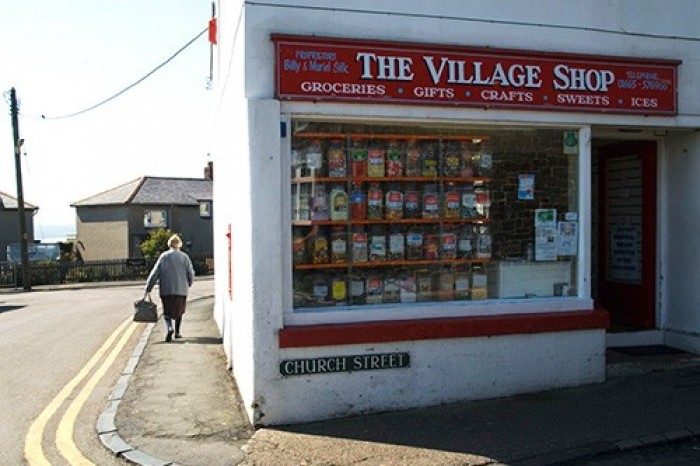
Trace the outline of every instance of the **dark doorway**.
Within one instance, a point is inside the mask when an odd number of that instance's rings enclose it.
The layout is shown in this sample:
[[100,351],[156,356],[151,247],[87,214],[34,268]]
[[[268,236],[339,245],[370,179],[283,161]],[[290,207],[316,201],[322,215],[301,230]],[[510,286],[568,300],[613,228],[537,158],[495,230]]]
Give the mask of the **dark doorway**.
[[610,312],[612,325],[646,329],[655,327],[656,191],[656,143],[652,141],[635,141],[600,146],[597,155],[598,190],[597,208],[598,212],[597,235],[596,300]]

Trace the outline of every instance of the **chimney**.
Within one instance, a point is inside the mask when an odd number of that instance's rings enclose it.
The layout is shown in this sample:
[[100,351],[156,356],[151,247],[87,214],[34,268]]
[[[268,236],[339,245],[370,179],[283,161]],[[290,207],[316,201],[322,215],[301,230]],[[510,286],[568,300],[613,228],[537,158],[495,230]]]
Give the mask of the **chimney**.
[[204,169],[204,179],[213,181],[213,163],[211,160]]

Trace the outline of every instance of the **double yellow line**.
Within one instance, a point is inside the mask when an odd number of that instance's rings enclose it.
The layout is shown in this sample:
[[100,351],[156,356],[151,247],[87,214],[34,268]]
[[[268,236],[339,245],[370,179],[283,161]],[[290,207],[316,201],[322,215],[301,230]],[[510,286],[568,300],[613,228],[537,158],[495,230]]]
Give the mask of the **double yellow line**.
[[67,383],[32,423],[26,436],[24,452],[26,461],[30,465],[51,466],[44,453],[42,443],[46,425],[74,390],[88,375],[110,349],[121,333],[121,338],[70,404],[59,423],[56,434],[56,445],[63,456],[71,465],[95,465],[91,461],[84,457],[73,441],[73,434],[76,418],[91,393],[113,363],[138,326],[130,316],[113,332],[99,349],[73,379]]

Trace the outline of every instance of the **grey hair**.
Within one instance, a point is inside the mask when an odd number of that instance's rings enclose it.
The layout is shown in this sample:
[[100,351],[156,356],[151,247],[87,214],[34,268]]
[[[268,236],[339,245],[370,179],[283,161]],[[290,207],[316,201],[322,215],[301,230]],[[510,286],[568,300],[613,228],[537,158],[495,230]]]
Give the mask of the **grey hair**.
[[169,238],[167,243],[169,247],[174,248],[180,248],[182,245],[182,241],[178,235],[174,235]]

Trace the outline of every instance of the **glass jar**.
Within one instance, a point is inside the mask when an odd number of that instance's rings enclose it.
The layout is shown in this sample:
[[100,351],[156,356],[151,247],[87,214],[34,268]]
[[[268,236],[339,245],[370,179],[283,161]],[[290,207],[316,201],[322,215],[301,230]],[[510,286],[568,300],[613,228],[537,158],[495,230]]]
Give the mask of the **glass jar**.
[[308,261],[306,246],[306,237],[302,229],[298,227],[293,228],[292,247],[293,265],[306,264]]
[[435,184],[426,184],[424,187],[422,199],[422,217],[426,219],[438,219],[440,214],[439,209],[439,197],[436,186]]
[[364,230],[362,226],[354,226],[352,234],[352,261],[355,263],[368,262],[368,242],[367,235]]
[[428,260],[439,260],[439,237],[437,232],[434,227],[429,227],[423,236],[423,259]]
[[397,272],[393,271],[387,271],[385,274],[384,279],[382,297],[382,303],[396,303],[400,302],[401,280]]
[[347,282],[345,276],[341,274],[337,274],[332,277],[330,283],[330,292],[331,298],[336,305],[346,305],[348,297]]
[[460,259],[473,259],[475,255],[475,237],[472,225],[464,225],[459,230],[457,241],[457,257]]
[[307,248],[312,264],[325,264],[329,262],[329,251],[328,240],[325,234],[318,226],[314,226],[311,231],[307,239]]
[[478,229],[476,245],[477,245],[476,252],[476,259],[491,259],[492,246],[491,237],[488,226],[484,225],[480,225]]
[[367,160],[367,176],[369,177],[380,178],[385,176],[385,148],[377,141],[372,141],[368,147]]
[[445,227],[445,229],[441,232],[440,237],[440,253],[441,259],[448,260],[452,260],[456,259],[457,255],[457,235],[453,227]]
[[344,186],[338,184],[333,187],[329,196],[330,198],[330,220],[336,221],[347,220],[349,215],[349,199],[344,187]]
[[470,286],[469,271],[467,267],[458,268],[455,272],[454,287],[454,300],[468,300],[470,296]]
[[488,295],[488,279],[483,267],[479,263],[472,268],[471,275],[471,283],[472,287],[470,291],[470,295],[472,300],[482,300],[487,299]]
[[367,176],[367,148],[366,148],[363,140],[359,139],[353,139],[351,153],[351,173],[353,178],[362,178]]
[[456,184],[452,182],[448,182],[445,186],[445,191],[443,199],[443,218],[450,219],[456,219],[460,217],[461,197],[461,193]]
[[349,278],[350,298],[350,304],[355,305],[360,305],[365,304],[365,279],[364,275],[360,272],[355,271],[353,275]]
[[490,197],[490,193],[488,189],[482,186],[481,186],[474,189],[475,208],[478,218],[489,218],[490,214],[490,208],[491,204]]
[[371,271],[368,275],[366,279],[366,304],[382,304],[383,286],[383,281],[381,275],[376,271]]
[[428,269],[421,269],[416,273],[417,295],[417,302],[427,302],[432,301],[433,297],[433,279],[432,275]]
[[334,226],[331,233],[330,260],[331,263],[343,263],[347,262],[347,235],[343,226]]
[[464,178],[470,178],[474,176],[473,156],[471,148],[470,149],[471,144],[468,140],[461,143],[460,151],[461,159],[460,176]]
[[404,202],[404,194],[400,191],[397,183],[392,183],[389,189],[386,193],[385,200],[385,216],[387,220],[399,220],[403,218]]
[[324,184],[315,184],[312,188],[312,193],[310,209],[310,216],[312,221],[325,221],[329,220],[329,197]]
[[406,189],[404,196],[404,218],[409,219],[415,219],[421,217],[421,196],[420,192],[416,190],[414,184],[409,184]]
[[477,176],[482,177],[487,177],[491,176],[492,172],[492,156],[491,149],[488,143],[482,142],[479,147],[477,151],[474,152],[473,157],[474,168]]
[[351,216],[352,220],[365,220],[367,213],[367,207],[366,196],[360,184],[354,184],[350,196]]
[[381,185],[378,183],[371,183],[368,189],[367,196],[367,220],[379,220],[383,219],[383,193]]
[[392,226],[389,236],[388,260],[393,261],[403,261],[405,258],[405,238],[401,227],[397,226]]
[[450,301],[454,300],[454,294],[455,276],[453,271],[449,268],[445,268],[439,272],[438,279],[438,296],[440,301]]
[[325,304],[328,299],[329,293],[329,289],[328,278],[326,274],[320,272],[314,275],[312,286],[312,293],[313,299],[316,303],[320,305]]
[[421,177],[438,177],[438,160],[436,144],[431,142],[424,142],[421,147]]
[[460,217],[467,219],[477,218],[478,214],[476,208],[476,196],[474,191],[473,184],[467,184],[462,188],[460,211]]
[[399,177],[403,176],[404,166],[404,148],[398,141],[394,140],[389,142],[386,153],[386,177]]
[[412,303],[416,302],[417,298],[416,278],[415,273],[409,271],[403,273],[401,277],[400,288],[400,303]]
[[442,162],[442,168],[443,176],[448,177],[456,177],[460,175],[461,163],[461,155],[460,148],[457,142],[451,140],[445,147]]
[[310,219],[310,210],[311,186],[307,183],[295,183],[291,185],[292,209],[292,220],[301,221]]
[[383,226],[375,226],[370,230],[369,247],[369,261],[385,261],[387,258],[387,246],[386,235]]
[[415,225],[409,229],[408,233],[406,237],[406,258],[409,260],[422,260],[423,256],[423,234],[422,229],[419,225]]
[[322,145],[320,140],[315,139],[310,141],[305,151],[305,165],[304,176],[311,177],[319,177],[324,175],[324,162]]
[[291,154],[291,165],[292,171],[291,176],[294,180],[294,178],[299,178],[304,176],[304,172],[306,164],[306,155],[304,151],[297,149],[292,149]]
[[327,157],[328,177],[347,177],[347,169],[343,141],[340,139],[335,139],[331,141],[327,151]]
[[421,152],[417,142],[415,139],[409,141],[406,148],[405,169],[405,177],[421,177]]

